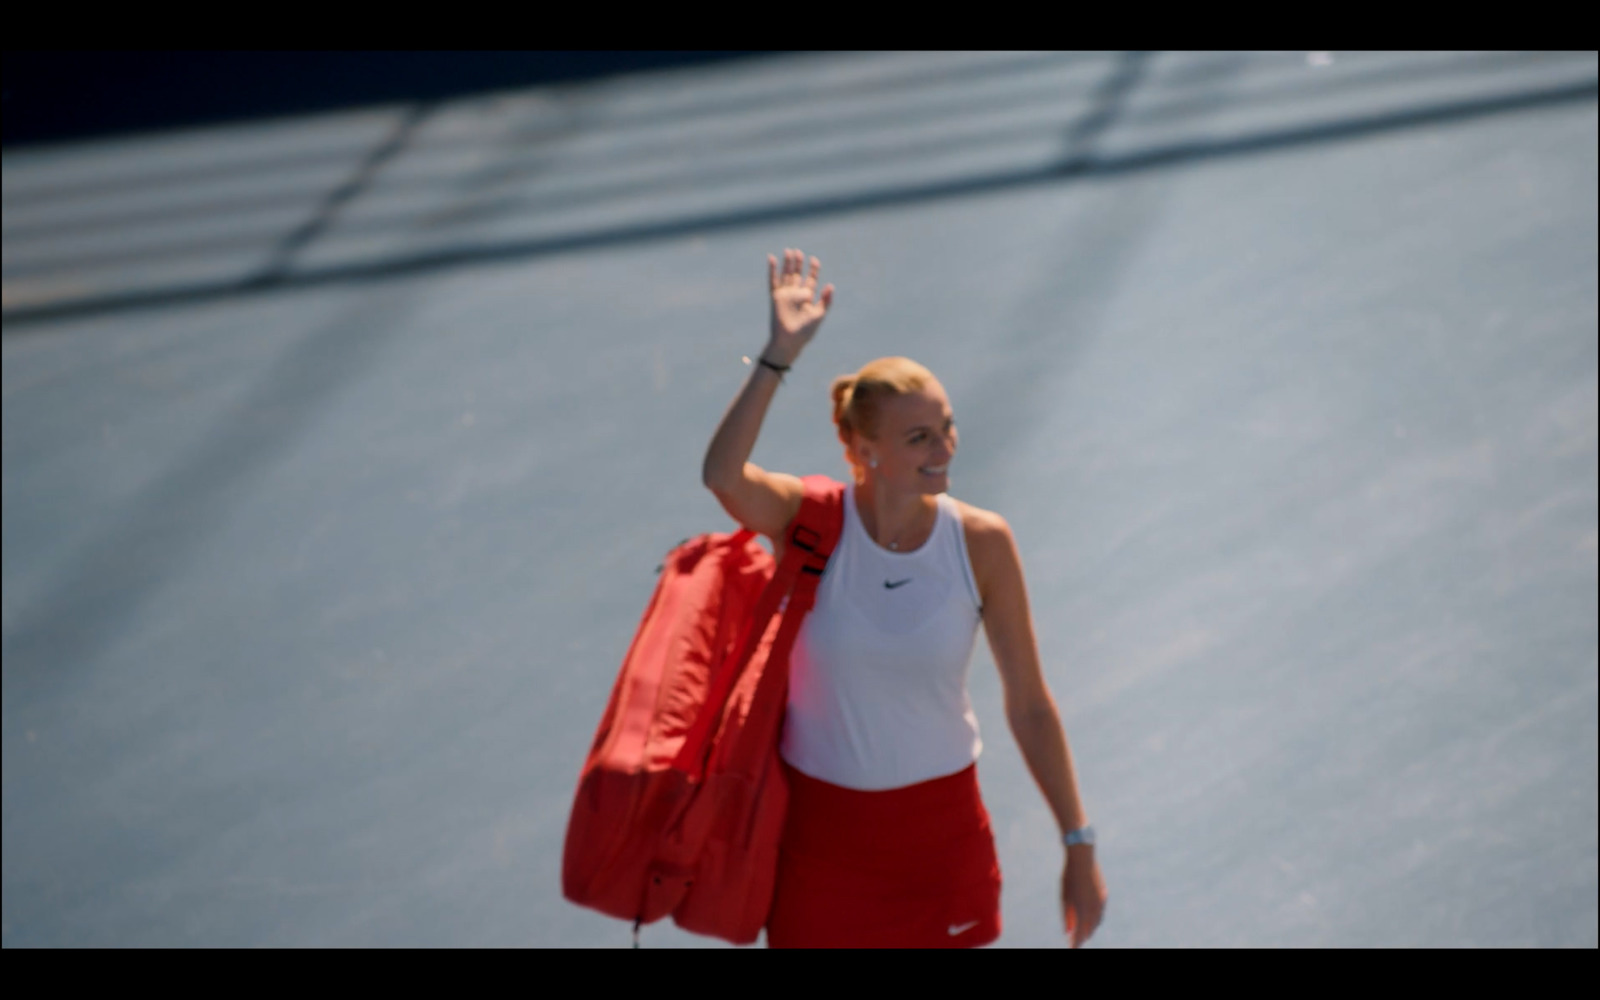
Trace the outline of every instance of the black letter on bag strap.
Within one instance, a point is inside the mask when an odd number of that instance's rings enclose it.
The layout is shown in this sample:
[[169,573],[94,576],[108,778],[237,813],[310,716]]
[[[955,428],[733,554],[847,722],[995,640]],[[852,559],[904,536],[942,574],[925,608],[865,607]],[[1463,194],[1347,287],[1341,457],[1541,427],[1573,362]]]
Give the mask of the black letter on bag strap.
[[[798,547],[814,553],[822,538],[817,532],[803,525],[797,524],[791,533],[791,542]],[[801,532],[805,533],[806,538],[802,538]]]

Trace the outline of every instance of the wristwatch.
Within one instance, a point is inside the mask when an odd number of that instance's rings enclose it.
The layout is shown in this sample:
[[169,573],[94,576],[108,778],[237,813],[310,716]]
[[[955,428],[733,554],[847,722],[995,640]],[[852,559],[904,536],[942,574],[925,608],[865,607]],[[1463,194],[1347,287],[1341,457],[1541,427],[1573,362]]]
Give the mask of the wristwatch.
[[1095,841],[1095,833],[1092,826],[1087,825],[1079,829],[1069,832],[1063,836],[1063,845],[1070,846],[1078,844],[1094,845]]

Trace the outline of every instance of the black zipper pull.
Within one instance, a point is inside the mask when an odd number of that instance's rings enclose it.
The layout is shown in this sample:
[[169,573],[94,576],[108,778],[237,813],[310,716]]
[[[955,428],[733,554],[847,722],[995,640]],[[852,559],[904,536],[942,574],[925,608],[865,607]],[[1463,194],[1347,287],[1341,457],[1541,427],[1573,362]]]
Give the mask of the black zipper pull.
[[[683,538],[677,545],[670,549],[668,555],[680,548],[690,540],[689,538]],[[664,570],[665,560],[656,567],[654,572],[658,575]]]

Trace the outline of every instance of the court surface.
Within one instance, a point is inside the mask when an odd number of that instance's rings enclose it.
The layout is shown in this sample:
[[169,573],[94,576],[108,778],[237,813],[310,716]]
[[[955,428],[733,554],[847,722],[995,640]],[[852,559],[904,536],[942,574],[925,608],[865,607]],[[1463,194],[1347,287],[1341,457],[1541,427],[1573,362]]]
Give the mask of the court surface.
[[[1042,657],[1075,754],[1111,902],[1093,947],[1577,946],[1597,943],[1597,135],[1595,54],[799,54],[485,96],[9,153],[3,159],[3,946],[626,946],[630,928],[560,898],[560,853],[575,777],[665,550],[687,535],[733,526],[698,479],[705,445],[766,337],[766,254],[800,246],[839,288],[833,312],[778,394],[753,460],[784,472],[847,474],[828,416],[828,381],[882,354],[911,355],[944,380],[962,433],[951,493],[1007,517],[1020,543]],[[1005,726],[996,671],[980,641],[970,685],[986,744],[979,771],[1005,874],[1003,947],[1061,947],[1056,830]],[[645,947],[722,946],[660,923],[644,929]]]

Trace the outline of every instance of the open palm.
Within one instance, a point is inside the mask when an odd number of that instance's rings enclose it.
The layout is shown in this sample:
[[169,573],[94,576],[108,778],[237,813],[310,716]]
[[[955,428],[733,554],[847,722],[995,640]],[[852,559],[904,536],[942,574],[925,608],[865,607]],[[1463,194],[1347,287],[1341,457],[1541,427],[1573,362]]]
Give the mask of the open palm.
[[799,249],[785,249],[781,270],[776,256],[768,255],[770,284],[772,300],[770,353],[777,355],[775,359],[785,364],[792,362],[815,334],[831,305],[833,286],[829,283],[817,296],[817,285],[821,262],[815,257],[810,258],[809,274],[805,272],[806,257]]

